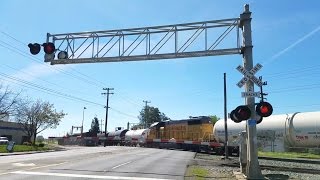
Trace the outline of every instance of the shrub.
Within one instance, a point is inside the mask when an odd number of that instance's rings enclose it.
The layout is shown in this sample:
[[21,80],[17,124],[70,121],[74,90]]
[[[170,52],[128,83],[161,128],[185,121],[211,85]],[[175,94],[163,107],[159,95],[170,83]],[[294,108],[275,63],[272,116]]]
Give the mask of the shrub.
[[43,143],[41,143],[37,146],[42,147],[44,147],[45,144]]
[[27,142],[23,142],[23,145],[31,146],[32,144],[33,143]]

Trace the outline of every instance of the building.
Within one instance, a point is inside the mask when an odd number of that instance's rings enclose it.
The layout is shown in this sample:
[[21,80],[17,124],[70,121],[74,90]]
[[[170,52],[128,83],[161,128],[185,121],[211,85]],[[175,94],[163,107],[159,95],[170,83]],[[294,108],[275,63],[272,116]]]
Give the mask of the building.
[[9,141],[13,141],[17,144],[21,144],[24,142],[29,141],[28,137],[24,131],[22,130],[24,130],[22,126],[22,125],[19,124],[15,122],[4,121],[0,120],[0,136],[3,137],[7,137]]

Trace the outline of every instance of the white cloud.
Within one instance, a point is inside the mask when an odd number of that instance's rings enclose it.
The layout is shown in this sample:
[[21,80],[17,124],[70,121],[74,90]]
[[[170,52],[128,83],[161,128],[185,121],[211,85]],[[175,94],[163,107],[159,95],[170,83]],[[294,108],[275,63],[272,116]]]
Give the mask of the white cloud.
[[11,75],[15,78],[21,79],[29,82],[39,78],[43,78],[43,77],[51,75],[51,74],[55,74],[59,73],[64,70],[71,67],[72,66],[52,66],[44,64],[31,64],[31,65],[18,71]]

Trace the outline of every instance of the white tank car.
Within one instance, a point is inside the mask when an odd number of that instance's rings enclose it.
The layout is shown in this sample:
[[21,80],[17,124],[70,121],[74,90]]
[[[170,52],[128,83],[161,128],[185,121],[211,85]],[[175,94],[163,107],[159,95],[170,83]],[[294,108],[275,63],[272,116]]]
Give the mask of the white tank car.
[[136,145],[138,144],[140,145],[145,144],[149,130],[150,129],[140,129],[138,130],[131,130],[126,132],[125,136],[125,140],[126,144],[132,145]]
[[[305,147],[311,148],[320,147],[320,112],[307,112],[303,113],[299,113],[280,115],[273,115],[269,117],[263,119],[261,123],[257,125],[257,135],[258,145],[259,149],[263,149],[265,151],[286,151],[290,148],[301,148],[299,147],[307,148]],[[227,122],[228,126],[228,146],[238,146],[240,132],[245,130],[246,125],[246,121],[239,123],[235,123],[231,120],[229,118]],[[224,127],[224,120],[220,120],[215,124],[213,132],[217,141],[221,142],[225,142]]]

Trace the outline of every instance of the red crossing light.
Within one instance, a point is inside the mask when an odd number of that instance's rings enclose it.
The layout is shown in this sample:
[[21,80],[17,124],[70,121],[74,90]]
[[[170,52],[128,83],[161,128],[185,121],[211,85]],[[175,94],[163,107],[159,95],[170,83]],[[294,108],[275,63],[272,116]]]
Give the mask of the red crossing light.
[[47,43],[43,43],[43,45],[42,45],[44,48],[44,52],[47,54],[53,54],[55,51],[55,45],[53,43],[49,42]]
[[273,111],[273,108],[271,104],[267,102],[260,102],[256,107],[256,112],[259,116],[263,117],[267,117],[271,115]]
[[41,44],[35,43],[31,44],[33,43],[29,43],[28,46],[30,50],[30,53],[34,55],[38,54],[39,53],[41,48],[40,45]]
[[230,117],[234,122],[239,123],[244,120],[246,120],[250,118],[251,116],[251,112],[249,108],[247,107],[249,106],[240,105],[242,106],[239,106],[234,110],[230,113]]

